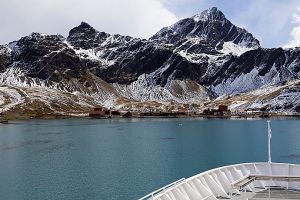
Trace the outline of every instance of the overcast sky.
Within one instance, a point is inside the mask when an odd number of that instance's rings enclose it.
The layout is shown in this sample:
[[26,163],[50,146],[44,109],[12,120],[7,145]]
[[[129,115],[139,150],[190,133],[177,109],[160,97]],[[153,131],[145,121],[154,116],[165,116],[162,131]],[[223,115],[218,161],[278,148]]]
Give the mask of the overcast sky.
[[213,6],[217,7],[224,12],[225,16],[235,24],[246,29],[261,41],[262,46],[267,47],[277,47],[282,46],[287,47],[300,46],[300,0],[197,0],[0,0],[0,20],[1,18],[0,44],[7,43],[14,40],[18,40],[20,37],[28,35],[32,32],[37,32],[53,34],[61,34],[66,37],[70,29],[80,24],[81,21],[85,21],[98,30],[110,33],[116,33],[143,38],[148,38],[163,27],[170,25],[183,18],[192,16],[208,8]]

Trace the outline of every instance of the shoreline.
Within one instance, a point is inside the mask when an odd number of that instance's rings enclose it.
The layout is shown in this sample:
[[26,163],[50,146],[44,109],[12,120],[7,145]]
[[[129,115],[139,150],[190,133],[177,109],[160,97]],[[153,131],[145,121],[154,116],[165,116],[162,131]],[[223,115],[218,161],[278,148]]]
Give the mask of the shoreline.
[[267,117],[263,117],[254,115],[243,116],[231,115],[218,116],[208,115],[189,115],[167,116],[138,116],[126,117],[118,116],[95,118],[90,117],[87,115],[77,115],[71,114],[73,115],[45,115],[37,117],[27,116],[21,115],[17,117],[8,116],[4,115],[0,115],[0,124],[6,124],[10,122],[8,121],[17,121],[38,120],[54,120],[75,119],[87,119],[94,120],[115,119],[186,119],[191,118],[191,119],[195,118],[204,119],[234,119],[238,120],[257,119],[300,119],[300,115],[285,115],[281,114],[271,115]]

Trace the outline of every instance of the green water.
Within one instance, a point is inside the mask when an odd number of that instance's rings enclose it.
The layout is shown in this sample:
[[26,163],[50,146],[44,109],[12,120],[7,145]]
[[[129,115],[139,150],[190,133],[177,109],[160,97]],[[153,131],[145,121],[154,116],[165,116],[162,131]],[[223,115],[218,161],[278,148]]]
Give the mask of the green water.
[[[136,199],[158,188],[183,177],[188,177],[203,171],[220,166],[244,162],[258,162],[267,160],[267,125],[265,120],[203,120],[181,119],[141,119],[105,120],[70,119],[66,120],[43,120],[23,121],[12,124],[0,124],[0,199],[9,200],[82,200],[129,200]],[[272,140],[273,162],[283,162],[300,163],[300,121],[296,120],[272,120],[273,136]]]

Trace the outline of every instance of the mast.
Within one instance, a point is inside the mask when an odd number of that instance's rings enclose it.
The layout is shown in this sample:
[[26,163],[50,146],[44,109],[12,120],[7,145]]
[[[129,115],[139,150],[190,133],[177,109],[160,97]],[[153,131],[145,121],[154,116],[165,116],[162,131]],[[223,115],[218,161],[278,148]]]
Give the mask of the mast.
[[271,142],[272,132],[270,122],[270,120],[266,121],[268,122],[268,163],[272,163],[271,158]]

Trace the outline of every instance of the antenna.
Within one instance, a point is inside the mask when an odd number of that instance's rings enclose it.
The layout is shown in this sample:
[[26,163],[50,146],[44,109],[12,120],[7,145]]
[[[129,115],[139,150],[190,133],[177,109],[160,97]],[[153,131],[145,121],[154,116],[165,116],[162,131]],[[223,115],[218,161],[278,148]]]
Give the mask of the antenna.
[[272,133],[271,126],[270,122],[272,121],[269,120],[267,121],[268,125],[268,163],[272,163],[271,158],[271,143]]

